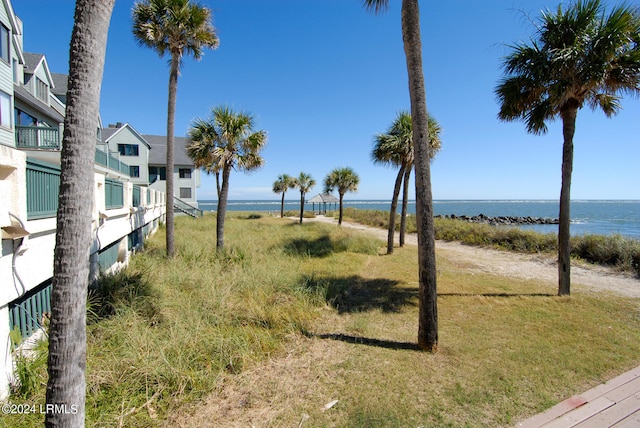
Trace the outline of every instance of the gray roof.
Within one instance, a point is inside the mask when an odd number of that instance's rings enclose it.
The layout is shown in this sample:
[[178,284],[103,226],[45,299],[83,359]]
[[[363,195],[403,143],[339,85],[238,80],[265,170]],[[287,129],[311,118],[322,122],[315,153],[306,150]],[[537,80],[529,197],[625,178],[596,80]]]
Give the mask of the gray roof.
[[[166,136],[148,135],[141,135],[148,142],[151,147],[149,154],[149,165],[162,165],[166,164]],[[186,148],[191,141],[185,137],[175,137],[174,138],[174,165],[186,165],[193,166],[194,164],[190,157],[187,155]]]
[[44,57],[43,54],[34,53],[30,53],[24,52],[23,54],[25,61],[24,70],[26,73],[33,74],[33,73],[40,62]]
[[54,86],[51,92],[55,95],[59,97],[61,96],[66,97],[68,77],[68,74],[52,73],[51,74]]
[[324,194],[319,194],[313,197],[306,202],[311,203],[336,203],[340,200],[331,194],[327,193],[322,193]]

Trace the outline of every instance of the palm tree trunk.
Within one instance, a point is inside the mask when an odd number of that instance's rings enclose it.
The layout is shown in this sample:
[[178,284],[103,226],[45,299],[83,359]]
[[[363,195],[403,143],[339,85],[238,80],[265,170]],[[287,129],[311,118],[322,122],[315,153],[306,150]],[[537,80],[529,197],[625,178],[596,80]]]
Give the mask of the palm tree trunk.
[[103,73],[108,28],[115,0],[77,0],[70,49],[68,96],[61,160],[61,178],[54,258],[54,270],[51,300],[51,320],[49,333],[48,380],[46,392],[46,403],[59,405],[65,412],[46,412],[44,425],[54,427],[84,427],[86,387],[85,369],[86,363],[86,301],[89,276],[89,262],[92,237],[91,229],[92,203],[87,201],[94,201],[94,168],[95,134],[98,123],[100,92]]
[[171,258],[175,256],[174,241],[174,210],[173,206],[174,192],[174,139],[175,117],[178,78],[180,58],[174,55],[171,60],[170,71],[168,96],[167,125],[167,142],[166,165],[166,246],[167,256]]
[[399,195],[406,166],[403,164],[400,169],[396,178],[394,186],[394,190],[391,205],[389,217],[388,227],[387,250],[387,255],[393,254],[394,244],[395,226],[396,218],[397,207]]
[[216,182],[216,186],[218,201],[220,198],[221,192],[220,177],[220,173],[218,170],[215,174]]
[[285,217],[284,216],[284,206],[285,192],[282,193],[281,206],[281,218]]
[[570,199],[570,193],[572,172],[573,156],[573,139],[578,108],[575,106],[570,106],[561,110],[561,115],[563,123],[563,139],[562,182],[561,187],[559,217],[558,246],[558,263],[559,281],[558,296],[570,294]]
[[423,349],[429,351],[436,351],[438,342],[437,295],[437,285],[435,250],[435,237],[432,201],[428,131],[428,119],[422,62],[422,48],[421,43],[418,0],[402,0],[402,31],[408,74],[411,107],[416,179],[416,214],[418,242],[419,286],[419,314],[418,345]]
[[399,246],[403,247],[405,242],[405,238],[407,219],[407,214],[409,191],[409,185],[410,177],[412,169],[412,165],[409,165],[406,170],[404,176],[403,191],[403,195],[401,213],[401,218],[399,236]]
[[301,225],[303,221],[304,207],[304,203],[305,195],[302,191],[301,193],[300,210],[300,223]]
[[216,250],[221,251],[224,247],[224,225],[225,221],[229,186],[229,178],[231,169],[231,165],[225,165],[222,172],[222,182],[219,200],[218,201],[218,205],[216,229]]
[[343,201],[344,193],[339,193],[339,220],[338,225],[340,225],[342,224],[343,214]]

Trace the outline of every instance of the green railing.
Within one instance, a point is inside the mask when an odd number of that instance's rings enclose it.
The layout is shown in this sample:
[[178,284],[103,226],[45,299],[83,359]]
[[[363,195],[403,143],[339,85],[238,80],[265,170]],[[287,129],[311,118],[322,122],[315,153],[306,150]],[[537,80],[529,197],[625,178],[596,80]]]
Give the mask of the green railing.
[[101,150],[96,147],[95,158],[95,162],[98,164],[127,175],[128,177],[130,174],[130,169],[129,165],[121,161],[116,157]]
[[98,149],[96,149],[95,154],[95,162],[100,165],[107,166],[107,154],[104,152]]
[[50,300],[51,292],[51,283],[41,288],[34,289],[14,302],[9,304],[9,326],[12,331],[15,328],[19,329],[23,339],[30,337],[34,332],[42,326],[42,320],[45,313],[51,314]]
[[43,127],[25,126],[15,125],[15,135],[16,147],[28,149],[37,149],[60,150],[61,144],[59,129],[52,127]]
[[60,181],[60,168],[40,161],[29,159],[27,161],[26,176],[27,220],[55,217],[57,212]]
[[106,209],[112,209],[121,208],[124,206],[123,187],[123,183],[117,180],[106,178],[105,181],[105,205]]

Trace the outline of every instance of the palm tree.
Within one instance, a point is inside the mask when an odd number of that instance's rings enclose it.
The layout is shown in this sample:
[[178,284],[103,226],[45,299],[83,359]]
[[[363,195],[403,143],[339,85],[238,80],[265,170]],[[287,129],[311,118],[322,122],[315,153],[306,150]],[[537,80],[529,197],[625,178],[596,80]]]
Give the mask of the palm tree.
[[[393,254],[396,213],[398,200],[401,188],[403,192],[400,231],[400,247],[404,245],[406,226],[409,186],[408,185],[414,162],[413,140],[411,115],[406,111],[400,111],[385,134],[379,134],[374,137],[374,147],[372,151],[372,158],[375,163],[400,167],[395,183],[390,212],[387,247],[387,254]],[[441,128],[437,121],[429,115],[429,142],[431,147],[430,160],[432,161],[437,153],[441,148],[441,141],[440,136]]]
[[387,254],[393,254],[396,215],[398,199],[403,182],[403,177],[408,177],[411,171],[407,172],[408,167],[413,165],[413,154],[411,124],[411,115],[407,112],[400,112],[388,130],[386,134],[377,134],[374,139],[375,144],[372,153],[372,158],[375,163],[400,167],[395,182],[389,217],[388,227]]
[[324,181],[325,193],[329,193],[337,188],[339,195],[339,219],[338,224],[341,225],[343,217],[343,202],[344,194],[348,192],[357,192],[359,181],[359,177],[352,168],[346,167],[341,168],[337,168],[333,170],[326,176]]
[[235,112],[227,106],[213,107],[209,120],[198,118],[193,121],[188,134],[192,142],[187,148],[187,152],[196,165],[201,165],[207,170],[220,172],[222,176],[222,181],[219,191],[216,232],[217,236],[216,249],[220,252],[224,247],[224,226],[229,187],[229,178],[232,169],[249,172],[258,169],[264,165],[264,159],[260,156],[260,152],[267,143],[267,135],[265,131],[254,131],[254,119],[252,115],[242,112]]
[[536,39],[529,45],[522,43],[512,47],[512,53],[506,57],[503,64],[506,75],[495,90],[500,103],[499,119],[506,121],[521,120],[525,122],[528,133],[543,134],[547,132],[546,122],[560,117],[563,125],[563,140],[562,180],[560,196],[558,246],[559,295],[570,295],[570,193],[573,159],[573,142],[577,113],[586,103],[593,109],[600,108],[609,118],[621,109],[620,100],[622,93],[640,94],[640,14],[639,9],[624,5],[616,7],[606,16],[601,0],[577,1],[563,10],[560,5],[556,12],[544,11],[536,28]]
[[168,257],[174,257],[174,213],[173,208],[174,190],[174,140],[175,116],[178,76],[184,55],[191,55],[194,59],[198,60],[202,57],[204,48],[217,48],[219,41],[211,22],[211,10],[188,0],[141,0],[134,5],[133,12],[133,34],[138,43],[156,51],[163,58],[166,53],[170,55],[170,67],[168,93],[167,126],[166,187],[166,244]]
[[62,426],[77,427],[84,426],[86,387],[85,369],[86,363],[86,302],[89,272],[90,247],[92,240],[91,226],[92,206],[86,202],[93,199],[94,172],[95,132],[98,126],[100,91],[103,73],[108,29],[115,0],[76,0],[73,32],[71,37],[67,104],[61,158],[61,177],[54,257],[54,269],[51,302],[51,320],[49,334],[48,377],[46,399],[47,404],[68,404],[70,412],[46,412],[45,426]]
[[303,221],[304,209],[305,196],[308,191],[315,186],[316,182],[310,175],[303,172],[301,172],[298,177],[294,177],[294,187],[300,190],[300,196],[301,194],[300,203],[300,225]]
[[[428,119],[422,60],[422,48],[420,32],[420,21],[418,0],[402,0],[401,17],[402,35],[407,66],[413,130],[421,130],[413,133],[414,155],[414,163],[416,174],[416,217],[418,241],[419,299],[419,313],[418,344],[422,350],[431,351],[437,350],[438,338],[437,301],[437,285],[435,247],[435,235],[429,154],[430,150],[428,138]],[[389,0],[362,0],[367,9],[379,12],[388,7]]]
[[285,194],[288,189],[292,189],[295,187],[295,183],[294,178],[286,174],[278,175],[278,179],[273,183],[273,192],[277,194],[282,194],[281,204],[281,208],[280,213],[282,219],[284,216],[284,202]]

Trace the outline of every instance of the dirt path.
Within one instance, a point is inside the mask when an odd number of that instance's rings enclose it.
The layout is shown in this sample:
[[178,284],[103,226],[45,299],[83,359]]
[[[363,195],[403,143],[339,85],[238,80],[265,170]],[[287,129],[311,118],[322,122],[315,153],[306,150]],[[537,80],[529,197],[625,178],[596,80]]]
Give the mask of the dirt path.
[[[472,266],[471,270],[522,279],[535,279],[556,288],[558,275],[556,262],[554,256],[523,254],[464,245],[457,242],[436,241],[436,250],[447,257],[463,259]],[[572,291],[610,291],[628,297],[640,298],[640,280],[629,274],[623,274],[612,269],[600,266],[574,263],[571,269]],[[373,234],[386,242],[387,236],[387,231],[379,228],[370,227],[355,223],[343,222],[343,226],[367,232]],[[305,219],[305,221],[319,221],[328,223],[337,224],[337,220],[331,217],[317,216],[313,219]],[[417,236],[409,233],[405,238],[406,245],[417,245]],[[396,234],[396,243],[398,238]]]

